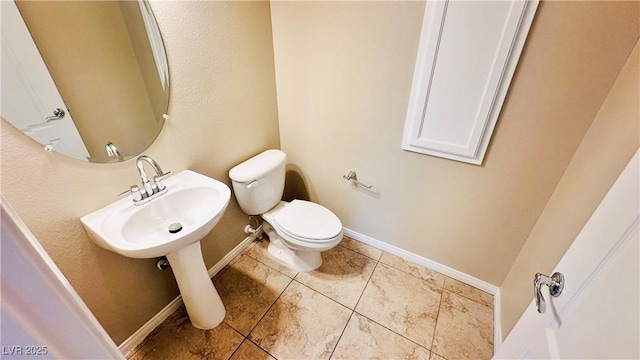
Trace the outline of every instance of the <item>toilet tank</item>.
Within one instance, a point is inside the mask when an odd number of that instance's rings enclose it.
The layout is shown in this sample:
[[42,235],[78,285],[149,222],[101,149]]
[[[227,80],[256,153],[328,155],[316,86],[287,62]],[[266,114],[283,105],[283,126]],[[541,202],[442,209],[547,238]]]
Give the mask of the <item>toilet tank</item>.
[[285,174],[286,154],[280,150],[271,149],[263,152],[255,156],[232,168],[229,172],[229,176],[232,181],[233,190],[237,200],[243,212],[249,215],[259,215],[265,213],[279,203],[283,195],[285,179]]

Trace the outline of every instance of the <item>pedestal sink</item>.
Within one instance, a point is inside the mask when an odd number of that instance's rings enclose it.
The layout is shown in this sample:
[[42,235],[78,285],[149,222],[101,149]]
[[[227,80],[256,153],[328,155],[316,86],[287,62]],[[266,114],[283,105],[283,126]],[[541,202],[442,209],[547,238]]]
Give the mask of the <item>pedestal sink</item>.
[[186,170],[164,180],[168,191],[142,205],[134,206],[131,198],[122,199],[81,218],[81,222],[93,240],[101,247],[131,258],[155,258],[166,255],[171,266],[192,324],[197,328],[210,329],[221,323],[225,315],[225,310],[221,300],[209,276],[201,254],[200,240],[214,228],[226,210],[230,197],[230,188],[221,182],[190,170]]

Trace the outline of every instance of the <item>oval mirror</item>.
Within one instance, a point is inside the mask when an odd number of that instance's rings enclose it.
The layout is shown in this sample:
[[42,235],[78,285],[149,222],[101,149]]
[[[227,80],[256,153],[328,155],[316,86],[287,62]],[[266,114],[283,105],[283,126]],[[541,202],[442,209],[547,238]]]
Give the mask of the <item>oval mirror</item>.
[[139,155],[155,140],[163,124],[168,105],[169,79],[167,60],[160,32],[149,4],[145,1],[2,1],[1,25],[2,69],[2,117],[29,136],[44,145],[45,149],[59,152],[77,159],[98,163],[120,161]]

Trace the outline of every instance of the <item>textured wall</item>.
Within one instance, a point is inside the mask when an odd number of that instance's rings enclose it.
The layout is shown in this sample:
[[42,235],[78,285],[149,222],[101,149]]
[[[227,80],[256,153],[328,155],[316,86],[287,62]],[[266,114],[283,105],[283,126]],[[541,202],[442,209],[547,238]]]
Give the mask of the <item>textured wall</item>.
[[640,41],[635,48],[576,152],[524,245],[501,287],[501,310],[502,334],[505,338],[532,300],[531,287],[533,276],[538,272],[550,274],[620,174],[640,145]]
[[[279,142],[269,2],[206,2],[153,2],[152,6],[163,34],[167,50],[172,84],[169,109],[170,120],[165,124],[157,140],[145,153],[153,157],[167,171],[178,172],[184,169],[191,169],[230,184],[227,173],[234,165],[265,149],[279,146]],[[134,161],[112,164],[90,164],[45,152],[42,147],[2,120],[1,142],[2,195],[23,219],[116,343],[122,342],[178,295],[177,287],[170,271],[160,272],[155,267],[155,260],[141,260],[129,259],[98,247],[87,236],[78,218],[117,199],[117,194],[139,181]],[[247,219],[233,200],[220,223],[201,243],[207,267],[212,266],[244,238],[243,227]]]
[[[401,142],[424,6],[422,2],[273,2],[272,17],[281,144],[293,166],[299,169],[313,199],[333,210],[346,227],[454,268],[496,285],[501,284],[637,40],[639,24],[636,2],[541,2],[483,165],[478,166],[402,151]],[[379,196],[355,190],[341,176],[351,169],[357,170],[360,180],[374,184]]]

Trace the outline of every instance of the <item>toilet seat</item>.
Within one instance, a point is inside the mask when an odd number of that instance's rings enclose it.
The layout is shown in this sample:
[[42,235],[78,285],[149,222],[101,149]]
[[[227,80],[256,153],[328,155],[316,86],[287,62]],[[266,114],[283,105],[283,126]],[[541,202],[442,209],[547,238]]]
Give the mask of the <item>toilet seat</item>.
[[281,202],[271,210],[262,216],[285,238],[294,243],[299,242],[303,244],[323,244],[332,242],[342,237],[342,225],[338,217],[329,210],[322,206],[309,201],[299,200],[294,200],[289,203],[285,202]]

